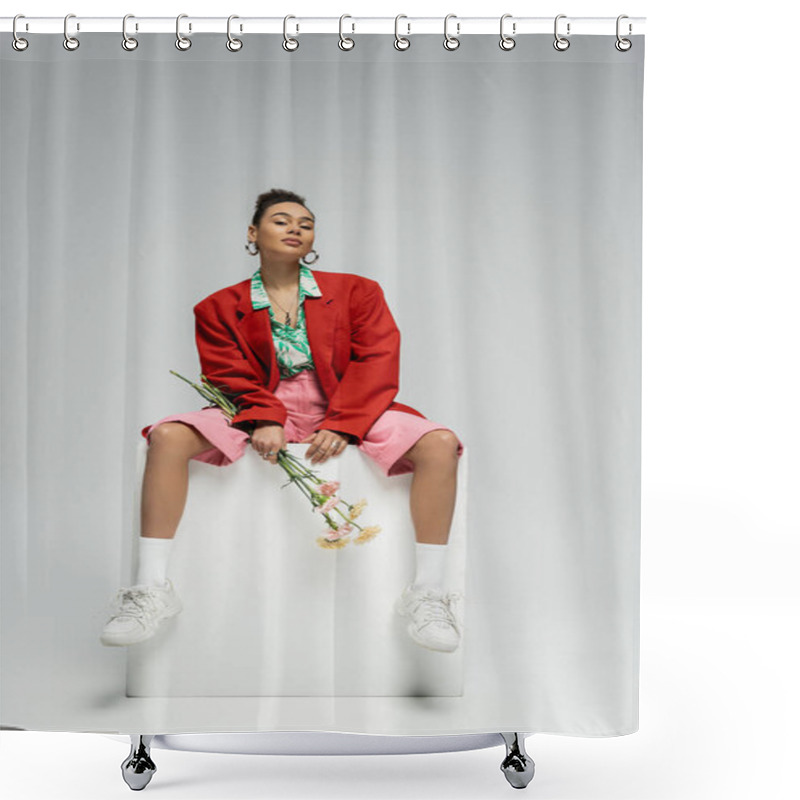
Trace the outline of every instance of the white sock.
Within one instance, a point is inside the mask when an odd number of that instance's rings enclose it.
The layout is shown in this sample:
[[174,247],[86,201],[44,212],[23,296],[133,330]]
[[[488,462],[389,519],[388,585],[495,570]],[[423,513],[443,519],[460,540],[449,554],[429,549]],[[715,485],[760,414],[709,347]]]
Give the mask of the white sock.
[[139,536],[139,560],[137,576],[135,585],[145,584],[150,585],[163,585],[166,581],[166,575],[167,565],[175,538],[160,538]]
[[427,586],[441,588],[443,584],[445,561],[448,550],[447,545],[416,542],[416,574],[414,586]]

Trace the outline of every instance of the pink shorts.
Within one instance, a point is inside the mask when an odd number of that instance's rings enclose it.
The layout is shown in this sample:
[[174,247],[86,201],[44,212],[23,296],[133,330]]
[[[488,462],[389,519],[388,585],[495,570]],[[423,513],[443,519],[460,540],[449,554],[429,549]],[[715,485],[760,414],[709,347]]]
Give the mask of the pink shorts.
[[[414,471],[413,462],[403,456],[423,435],[433,430],[451,430],[425,418],[404,411],[386,410],[375,422],[366,434],[358,448],[374,461],[388,477]],[[249,433],[232,426],[223,412],[214,406],[196,411],[168,416],[142,429],[142,435],[149,440],[149,432],[160,423],[177,421],[190,425],[202,434],[214,446],[193,457],[197,460],[218,466],[227,466],[242,457],[249,442]],[[314,432],[315,427],[321,423],[327,410],[327,400],[320,385],[316,371],[305,370],[290,378],[281,380],[274,393],[287,408],[288,414],[284,428],[286,442],[299,442]],[[459,439],[458,456],[463,454],[463,445]]]

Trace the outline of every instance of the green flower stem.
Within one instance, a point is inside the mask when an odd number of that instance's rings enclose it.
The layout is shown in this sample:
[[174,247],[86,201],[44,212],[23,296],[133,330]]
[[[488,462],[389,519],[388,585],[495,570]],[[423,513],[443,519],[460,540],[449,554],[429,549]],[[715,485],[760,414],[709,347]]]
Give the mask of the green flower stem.
[[[314,491],[311,487],[307,486],[303,475],[289,464],[284,462],[289,461],[282,456],[278,461],[290,477],[290,480],[294,482],[306,495],[313,505],[320,507],[325,504],[322,498],[326,496]],[[331,522],[327,512],[324,516]]]
[[337,531],[339,530],[339,526],[334,523],[329,514],[330,513],[325,513],[324,516],[326,520],[329,527],[334,530]]
[[301,480],[305,478],[305,477],[293,464],[287,455],[287,451],[281,450],[279,453],[278,462],[285,471],[294,479]]
[[[287,451],[282,451],[285,455],[286,460],[291,462],[299,467],[302,472],[306,475],[314,479],[318,485],[328,481],[323,481],[318,478],[305,467],[305,465]],[[364,528],[352,519],[339,508],[339,503],[333,509],[347,522],[349,522],[356,526],[360,531]],[[344,503],[348,508],[348,510],[352,508],[352,505],[341,499],[340,503]],[[333,524],[329,517],[329,512],[324,515],[329,519],[329,523]]]
[[283,451],[280,452],[278,462],[288,475],[291,481],[295,483],[298,487],[308,498],[314,502],[313,494],[303,481],[302,476],[297,473],[291,466],[287,464],[285,460],[282,456]]
[[318,486],[323,482],[312,473],[302,467],[297,467],[296,462],[293,466],[296,471],[297,469],[297,474],[302,475],[304,479],[312,483],[316,486]]
[[294,456],[286,451],[286,456],[299,471],[307,478],[313,480],[316,484],[321,484],[324,482],[319,478],[298,459]]
[[[314,491],[304,484],[301,477],[296,477],[296,472],[286,464],[281,464],[299,488],[303,490],[314,504],[320,506],[324,505],[324,502],[320,502],[317,498],[328,497]],[[347,515],[342,512],[339,506],[343,501],[341,500],[332,510],[337,512],[345,522],[349,522],[354,525],[360,530],[364,529],[357,523]],[[337,530],[339,526],[334,523],[329,511],[322,515],[325,517],[330,527]],[[290,456],[285,461],[291,460],[296,463],[298,461]],[[307,472],[302,464],[299,465],[304,472]],[[284,461],[283,457],[278,461]],[[317,482],[321,484],[322,480]],[[281,451],[282,454],[286,451]]]
[[360,531],[364,529],[353,519],[343,513],[339,508],[338,505],[334,507],[334,510],[342,516],[345,521],[349,522],[356,526]]
[[206,379],[205,376],[201,376],[202,386],[186,378],[173,370],[170,370],[171,373],[193,387],[205,399],[216,405],[232,420],[238,412],[238,408],[226,397],[224,393]]

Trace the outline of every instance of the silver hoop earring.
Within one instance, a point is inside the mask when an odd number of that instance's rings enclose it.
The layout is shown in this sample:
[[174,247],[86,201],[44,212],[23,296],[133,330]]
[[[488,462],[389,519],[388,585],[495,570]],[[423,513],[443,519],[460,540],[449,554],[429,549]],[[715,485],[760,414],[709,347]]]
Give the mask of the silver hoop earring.
[[258,252],[257,246],[255,242],[250,241],[244,245],[249,254],[255,256]]
[[[311,249],[301,260],[304,264],[309,265],[315,263],[319,259],[319,255],[316,250]],[[310,261],[306,261],[306,257],[313,252],[314,258]]]

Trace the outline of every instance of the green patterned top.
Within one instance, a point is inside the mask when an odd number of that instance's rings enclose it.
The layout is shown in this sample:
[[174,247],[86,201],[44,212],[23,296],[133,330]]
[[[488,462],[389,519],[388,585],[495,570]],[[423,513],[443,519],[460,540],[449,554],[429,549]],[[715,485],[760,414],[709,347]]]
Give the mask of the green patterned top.
[[[253,309],[268,308],[271,322],[271,329],[281,378],[291,377],[305,370],[314,370],[315,366],[308,341],[303,301],[305,296],[318,297],[323,296],[310,269],[301,263],[299,270],[299,286],[297,324],[295,328],[278,321],[272,309],[271,303],[262,281],[259,268],[251,277],[251,298]],[[280,316],[285,318],[284,312],[279,311]]]

